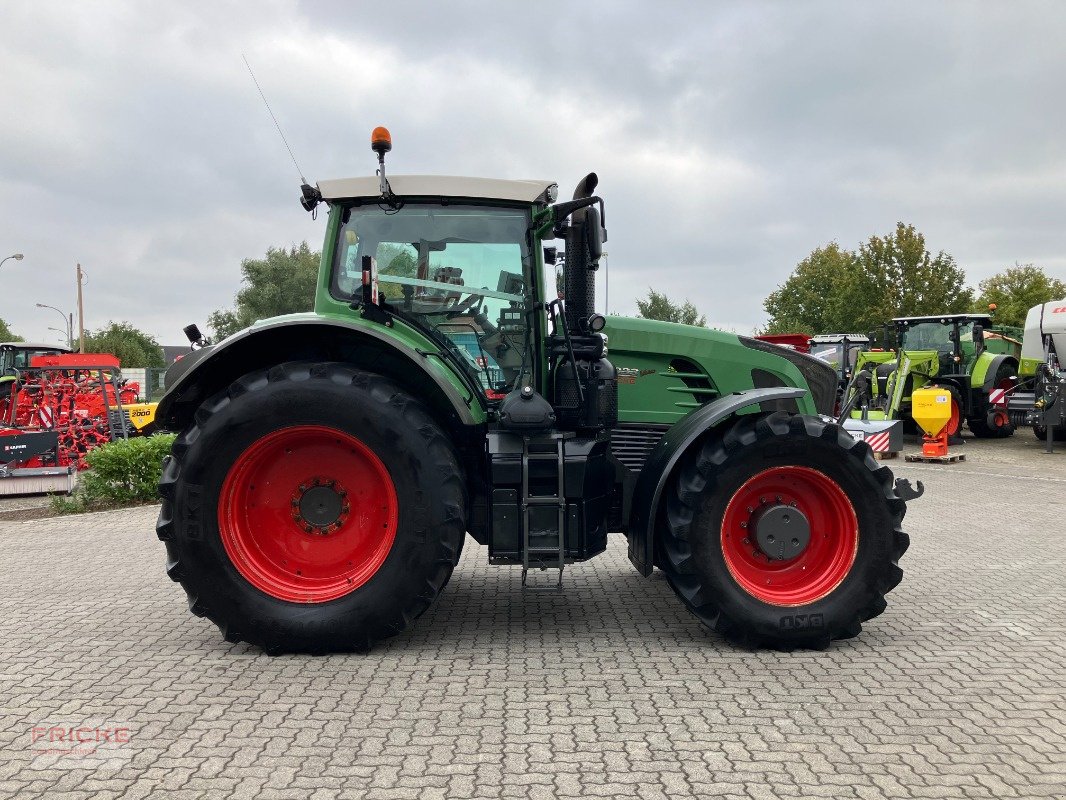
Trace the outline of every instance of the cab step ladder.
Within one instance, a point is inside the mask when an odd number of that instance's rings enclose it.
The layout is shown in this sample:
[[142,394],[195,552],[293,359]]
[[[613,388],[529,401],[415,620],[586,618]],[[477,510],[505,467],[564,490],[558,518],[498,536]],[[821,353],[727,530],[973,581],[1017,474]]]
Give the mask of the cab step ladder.
[[[565,440],[572,437],[573,433],[558,433],[541,437],[523,437],[522,477],[522,587],[524,591],[557,592],[562,591],[562,577],[566,556],[564,531],[566,511],[565,482]],[[554,464],[556,481],[553,494],[531,494],[530,477],[531,465],[537,462]],[[530,567],[542,569],[558,569],[558,578],[554,585],[537,586],[526,583]],[[553,524],[545,525],[551,517],[541,510],[555,508]]]

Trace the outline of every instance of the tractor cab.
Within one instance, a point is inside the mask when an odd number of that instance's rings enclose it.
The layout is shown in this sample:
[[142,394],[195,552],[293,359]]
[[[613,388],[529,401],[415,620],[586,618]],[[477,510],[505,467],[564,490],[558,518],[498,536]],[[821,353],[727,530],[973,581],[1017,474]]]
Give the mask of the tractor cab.
[[937,375],[968,375],[977,359],[985,349],[983,332],[992,327],[992,317],[986,314],[962,314],[954,315],[893,318],[901,350],[909,352],[936,352]]
[[811,338],[810,354],[830,365],[837,373],[839,379],[845,383],[849,380],[854,369],[859,354],[870,348],[870,337],[863,334],[845,333],[819,335]]
[[28,368],[33,357],[41,355],[56,355],[70,352],[69,348],[43,343],[13,342],[0,343],[0,376],[12,376],[12,370],[22,370]]
[[[456,192],[449,178],[393,178],[410,198],[394,209],[378,204],[353,204],[343,208],[337,229],[329,295],[332,301],[363,303],[364,270],[373,290],[365,309],[372,314],[374,305],[405,320],[446,348],[454,362],[488,401],[497,401],[509,392],[524,369],[532,368],[531,310],[539,294],[535,285],[535,265],[529,239],[530,212],[516,203],[546,192],[549,183],[493,181],[494,186],[479,188],[497,196],[498,206],[487,201],[441,204],[440,197]],[[359,186],[324,187],[325,192],[360,192]]]
[[[45,343],[13,342],[0,343],[0,403],[9,403],[17,389],[20,373],[30,367],[32,359],[37,356],[46,355],[57,355],[71,352],[66,348]],[[0,411],[7,411],[6,407],[2,407]]]

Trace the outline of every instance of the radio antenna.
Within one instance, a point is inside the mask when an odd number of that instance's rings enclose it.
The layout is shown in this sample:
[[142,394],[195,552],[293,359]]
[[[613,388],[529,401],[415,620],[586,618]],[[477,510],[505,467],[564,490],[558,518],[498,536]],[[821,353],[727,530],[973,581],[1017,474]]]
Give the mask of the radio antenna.
[[260,95],[271,117],[297,171],[303,185],[307,185],[307,182],[277,119],[268,102],[245,55],[242,52],[241,56]]

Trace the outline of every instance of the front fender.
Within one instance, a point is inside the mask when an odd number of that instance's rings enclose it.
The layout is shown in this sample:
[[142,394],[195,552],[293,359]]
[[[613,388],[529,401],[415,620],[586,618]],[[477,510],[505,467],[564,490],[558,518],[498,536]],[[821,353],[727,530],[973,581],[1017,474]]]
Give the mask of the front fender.
[[200,403],[244,374],[288,361],[299,360],[341,361],[384,374],[408,386],[415,395],[462,425],[476,425],[485,421],[485,410],[479,397],[448,366],[438,354],[438,347],[415,330],[399,322],[391,328],[366,323],[360,319],[345,319],[313,314],[296,314],[264,321],[228,337],[216,345],[197,350],[174,364],[166,375],[166,390],[156,411],[156,422],[168,430],[181,430]]
[[654,566],[653,554],[655,525],[664,490],[680,459],[702,435],[744,409],[761,403],[798,398],[806,394],[806,390],[799,388],[774,387],[763,389],[753,389],[724,396],[692,412],[670,428],[651,452],[636,482],[632,499],[628,532],[629,558],[636,568],[646,577],[652,573]]
[[1004,363],[1011,363],[1017,371],[1017,361],[1009,355],[1003,354],[992,355],[984,352],[979,358],[972,374],[972,388],[982,387],[986,395],[994,388],[994,381],[999,370]]

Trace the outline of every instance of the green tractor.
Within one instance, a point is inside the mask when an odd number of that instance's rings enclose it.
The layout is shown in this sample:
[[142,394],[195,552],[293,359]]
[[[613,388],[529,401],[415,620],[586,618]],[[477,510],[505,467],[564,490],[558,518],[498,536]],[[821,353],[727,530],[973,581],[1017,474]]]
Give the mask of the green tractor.
[[[249,641],[270,652],[362,651],[404,630],[432,604],[450,578],[468,533],[495,564],[521,566],[524,588],[556,591],[565,567],[605,552],[610,532],[626,536],[630,560],[643,577],[660,568],[684,605],[707,626],[740,644],[788,649],[821,646],[859,633],[861,623],[885,610],[885,596],[903,577],[897,563],[909,544],[901,528],[906,499],[919,495],[831,420],[837,376],[824,362],[753,339],[707,329],[594,313],[594,280],[606,236],[595,174],[581,180],[571,200],[559,201],[553,182],[385,175],[388,133],[378,128],[371,140],[379,162],[379,175],[302,186],[304,209],[329,208],[314,312],[267,319],[212,346],[188,329],[199,347],[170,368],[156,419],[179,435],[163,470],[158,535],[167,547],[167,572],[186,589],[192,613],[215,621],[228,641]],[[556,299],[554,263],[562,260],[566,302]],[[541,244],[563,238],[565,255]]]
[[952,403],[951,418],[947,430],[948,436],[957,437],[964,419],[974,435],[981,438],[1004,438],[1013,434],[1014,428],[1007,410],[1007,395],[1016,381],[1021,344],[1006,330],[993,330],[993,320],[990,314],[950,314],[893,318],[899,351],[869,351],[861,353],[856,362],[856,376],[847,389],[846,403],[853,418],[910,420],[911,392],[927,386],[943,387],[951,393]]

